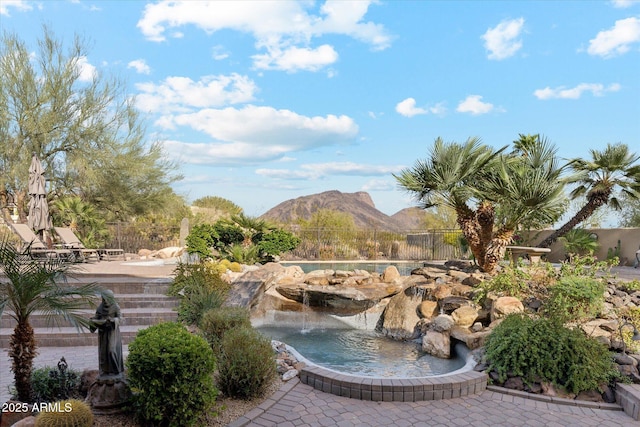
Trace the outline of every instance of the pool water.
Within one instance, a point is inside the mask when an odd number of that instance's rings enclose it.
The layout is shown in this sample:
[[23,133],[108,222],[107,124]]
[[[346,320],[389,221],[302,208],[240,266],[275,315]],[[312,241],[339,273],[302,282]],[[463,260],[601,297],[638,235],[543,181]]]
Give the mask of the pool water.
[[306,273],[317,270],[326,270],[324,269],[351,271],[357,269],[372,272],[383,273],[386,268],[392,265],[396,267],[402,276],[406,276],[410,275],[412,270],[425,266],[423,262],[337,262],[280,262],[284,267],[296,265],[300,267]]
[[450,359],[440,359],[422,352],[420,342],[403,342],[392,340],[373,330],[328,328],[317,328],[303,331],[300,327],[288,327],[258,326],[258,330],[269,338],[283,342],[292,347],[305,358],[317,365],[343,373],[361,376],[372,377],[413,378],[445,374],[461,368],[466,364],[466,357],[457,357]]

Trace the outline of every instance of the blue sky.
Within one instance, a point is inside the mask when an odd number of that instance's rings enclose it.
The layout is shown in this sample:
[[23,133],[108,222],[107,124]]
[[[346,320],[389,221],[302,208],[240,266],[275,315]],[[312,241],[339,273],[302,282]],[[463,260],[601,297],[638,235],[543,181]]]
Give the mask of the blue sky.
[[161,141],[168,156],[179,163],[185,178],[173,187],[190,201],[203,196],[222,196],[241,206],[248,215],[256,216],[288,199],[330,190],[346,192],[368,191],[377,207],[388,215],[416,204],[399,188],[391,175],[425,157],[435,138],[461,142],[474,135],[496,148],[510,143],[521,134],[540,133],[557,145],[560,157],[589,157],[589,149],[603,149],[607,143],[623,142],[640,153],[640,1],[220,1],[34,1],[0,0],[0,26],[34,46],[44,24],[69,45],[75,33],[89,41],[88,56],[81,61],[86,77],[97,71],[124,79],[148,125],[148,141]]

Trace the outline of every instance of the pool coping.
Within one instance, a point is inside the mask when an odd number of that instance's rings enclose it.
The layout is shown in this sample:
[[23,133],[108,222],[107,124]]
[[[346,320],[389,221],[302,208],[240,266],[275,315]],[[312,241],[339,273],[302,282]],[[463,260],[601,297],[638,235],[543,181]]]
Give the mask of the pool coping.
[[485,373],[472,370],[448,375],[410,378],[385,378],[363,377],[343,374],[315,365],[301,368],[299,375],[300,381],[320,391],[354,399],[373,401],[396,402],[409,402],[450,399],[480,393],[487,388],[488,377]]

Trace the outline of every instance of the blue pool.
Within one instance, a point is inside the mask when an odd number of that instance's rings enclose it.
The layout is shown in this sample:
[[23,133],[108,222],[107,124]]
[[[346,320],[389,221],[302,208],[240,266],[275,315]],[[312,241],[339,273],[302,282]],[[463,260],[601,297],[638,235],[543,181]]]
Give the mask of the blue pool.
[[464,367],[467,360],[468,351],[464,345],[456,347],[457,357],[450,359],[440,359],[423,352],[419,342],[405,341],[394,341],[373,330],[334,328],[315,328],[304,330],[299,327],[260,326],[256,328],[266,336],[272,339],[283,342],[294,348],[300,355],[319,366],[352,375],[391,378],[414,378],[446,374]]

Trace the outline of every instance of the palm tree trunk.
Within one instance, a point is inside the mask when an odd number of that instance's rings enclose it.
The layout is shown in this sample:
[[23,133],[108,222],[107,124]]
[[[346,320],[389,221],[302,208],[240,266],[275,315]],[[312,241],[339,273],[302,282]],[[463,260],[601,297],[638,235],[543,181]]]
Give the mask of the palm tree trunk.
[[34,330],[28,321],[19,321],[10,338],[10,344],[9,355],[12,359],[12,369],[14,373],[14,378],[18,399],[23,402],[31,402],[32,398],[31,377],[33,366],[33,361],[36,356],[36,343],[34,335]]
[[484,264],[480,265],[481,269],[485,272],[490,274],[494,273],[499,261],[503,259],[506,251],[506,247],[512,240],[514,230],[506,229],[499,229],[488,245],[484,262]]
[[468,243],[470,249],[476,260],[480,257],[484,258],[484,254],[480,236],[475,212],[471,210],[467,205],[455,207],[456,212],[457,222],[464,236]]
[[539,247],[548,248],[559,238],[563,236],[582,222],[588,218],[600,207],[606,204],[608,200],[608,195],[605,199],[602,195],[595,196],[589,197],[588,201],[570,220],[557,230],[555,231],[545,239],[537,245]]

